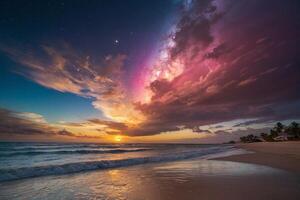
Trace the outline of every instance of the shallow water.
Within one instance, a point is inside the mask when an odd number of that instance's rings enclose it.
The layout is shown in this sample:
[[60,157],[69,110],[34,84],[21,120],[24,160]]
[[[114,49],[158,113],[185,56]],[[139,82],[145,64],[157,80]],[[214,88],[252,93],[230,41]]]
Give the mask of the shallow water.
[[150,200],[171,199],[237,199],[300,199],[300,179],[298,175],[290,174],[284,171],[264,166],[226,161],[215,161],[206,159],[222,156],[245,153],[250,153],[225,145],[155,145],[143,144],[127,145],[71,144],[7,143],[1,143],[0,150],[0,199],[88,199],[135,200],[146,199]]
[[114,168],[133,165],[150,163],[163,162],[187,159],[202,156],[211,155],[217,153],[223,153],[232,150],[232,146],[224,145],[183,145],[161,144],[67,144],[45,143],[0,143],[0,181],[19,180],[17,179],[36,177],[50,175],[55,175],[75,173],[92,170]]
[[[285,192],[295,193],[294,198],[289,199],[298,199],[297,187],[299,187],[299,179],[292,177],[289,173],[268,167],[258,165],[238,163],[234,162],[199,159],[193,159],[189,160],[169,162],[165,163],[149,164],[113,169],[100,170],[74,174],[42,177],[0,183],[0,199],[89,199],[134,200],[147,199],[151,200],[164,199],[202,199],[200,195],[210,197],[207,199],[220,199],[218,192],[223,192],[229,197],[238,195],[241,190],[245,189],[243,185],[250,188],[256,185],[263,185],[255,189],[262,197],[256,199],[265,199],[273,195],[277,195],[272,199],[280,199],[284,196]],[[266,183],[273,189],[269,191],[262,187]],[[287,191],[281,191],[277,188],[287,188]],[[246,196],[242,199],[251,199]],[[252,198],[251,194],[247,195]]]

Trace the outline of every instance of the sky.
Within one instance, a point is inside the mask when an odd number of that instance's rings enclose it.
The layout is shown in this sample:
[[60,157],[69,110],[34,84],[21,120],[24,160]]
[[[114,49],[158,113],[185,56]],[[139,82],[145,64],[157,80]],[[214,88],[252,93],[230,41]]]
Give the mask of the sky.
[[147,142],[216,143],[236,140],[242,135],[266,132],[278,121],[287,123],[300,120],[300,3],[296,0],[239,0],[180,0],[150,1],[129,0],[123,1],[114,0],[86,1],[72,0],[74,1],[0,1],[0,140],[9,141],[116,142],[116,138],[122,138],[122,142]]

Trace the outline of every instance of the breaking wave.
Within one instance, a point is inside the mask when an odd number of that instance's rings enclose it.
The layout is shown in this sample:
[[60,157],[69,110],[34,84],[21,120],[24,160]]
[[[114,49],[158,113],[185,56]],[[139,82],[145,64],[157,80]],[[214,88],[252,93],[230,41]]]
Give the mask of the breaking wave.
[[137,148],[135,149],[120,149],[102,150],[69,150],[51,151],[24,151],[8,153],[0,154],[0,157],[20,156],[24,155],[25,156],[29,155],[30,156],[46,154],[97,154],[116,153],[122,153],[133,152],[137,152],[150,150],[152,149],[146,148]]
[[69,163],[57,165],[39,166],[26,167],[11,169],[0,169],[0,181],[7,181],[21,179],[26,178],[43,176],[52,175],[60,175],[80,172],[93,170],[114,168],[121,167],[136,165],[141,164],[163,162],[174,161],[193,158],[224,152],[232,149],[233,148],[228,146],[226,147],[215,147],[207,148],[195,151],[191,151],[178,153],[174,153],[170,155],[153,156],[147,157],[131,158],[115,160],[107,160],[95,161],[83,162]]

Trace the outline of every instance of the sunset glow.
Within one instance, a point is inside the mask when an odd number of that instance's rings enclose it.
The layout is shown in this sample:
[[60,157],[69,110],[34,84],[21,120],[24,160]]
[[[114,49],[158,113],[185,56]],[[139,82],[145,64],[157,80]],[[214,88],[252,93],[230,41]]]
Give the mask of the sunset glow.
[[0,199],[11,200],[17,199],[54,200],[58,199],[75,200],[83,199],[116,200],[207,200],[300,200],[300,0],[0,0]]
[[121,142],[123,138],[121,137],[123,136],[117,135],[115,136],[114,137],[115,142]]
[[[200,143],[221,142],[237,139],[242,135],[269,130],[272,123],[280,120],[288,122],[297,121],[300,117],[298,110],[300,104],[299,87],[299,24],[293,16],[299,15],[293,4],[279,2],[271,6],[265,1],[242,1],[224,0],[192,1],[133,1],[128,3],[128,7],[116,6],[119,2],[101,1],[94,1],[83,6],[79,3],[70,4],[28,5],[29,12],[15,15],[5,11],[22,9],[14,4],[4,10],[0,41],[0,77],[2,93],[0,100],[0,139],[5,140],[105,142],[178,142]],[[135,13],[131,11],[140,10],[136,16],[123,13]],[[35,12],[39,12],[43,17],[36,17]]]

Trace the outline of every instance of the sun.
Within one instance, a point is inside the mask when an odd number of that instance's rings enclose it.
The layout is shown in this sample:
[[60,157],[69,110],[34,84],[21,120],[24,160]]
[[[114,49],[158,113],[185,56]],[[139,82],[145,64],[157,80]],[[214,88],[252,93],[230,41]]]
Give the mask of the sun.
[[122,136],[120,135],[116,135],[114,138],[115,142],[121,142],[122,140]]

